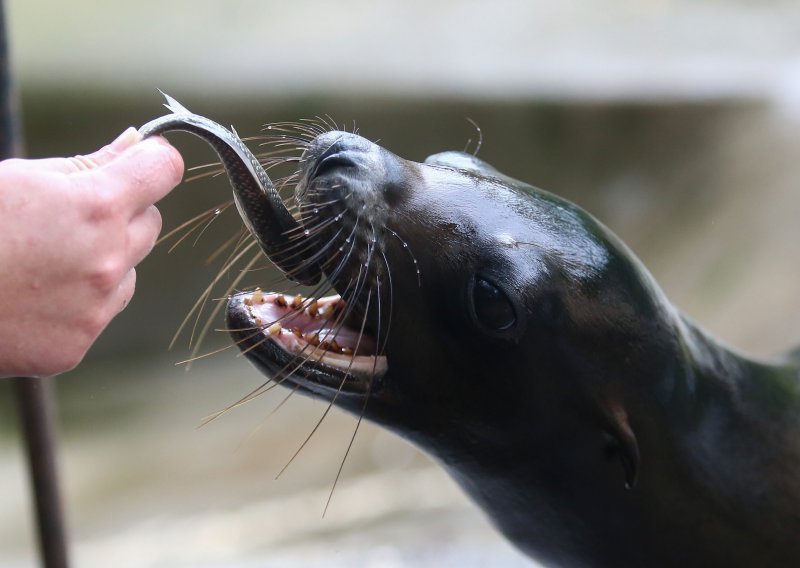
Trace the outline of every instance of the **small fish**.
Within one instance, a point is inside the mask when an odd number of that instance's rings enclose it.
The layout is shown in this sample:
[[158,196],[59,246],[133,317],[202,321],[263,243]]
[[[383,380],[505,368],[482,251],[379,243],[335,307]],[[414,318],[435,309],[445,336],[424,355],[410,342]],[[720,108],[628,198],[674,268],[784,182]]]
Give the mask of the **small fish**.
[[319,281],[321,274],[320,265],[306,258],[312,254],[296,246],[297,239],[303,234],[303,228],[287,209],[263,167],[236,133],[207,118],[193,113],[172,97],[162,92],[168,102],[164,106],[172,113],[148,122],[139,129],[139,133],[145,137],[178,130],[189,132],[206,141],[217,153],[232,185],[233,195],[239,214],[251,234],[255,237],[265,254],[287,277],[301,284],[312,285]]

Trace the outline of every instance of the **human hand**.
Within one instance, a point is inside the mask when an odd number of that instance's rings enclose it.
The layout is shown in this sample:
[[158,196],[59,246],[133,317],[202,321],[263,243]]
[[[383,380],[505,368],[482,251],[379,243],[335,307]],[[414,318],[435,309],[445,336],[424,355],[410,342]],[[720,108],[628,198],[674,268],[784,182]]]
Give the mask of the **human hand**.
[[161,217],[154,204],[179,183],[183,173],[183,162],[179,153],[162,138],[154,137],[142,141],[135,129],[130,128],[109,145],[88,156],[34,160],[11,159],[0,162],[0,376],[52,376],[74,368],[103,329],[129,303],[134,291],[136,276],[134,267],[152,250],[161,228]]

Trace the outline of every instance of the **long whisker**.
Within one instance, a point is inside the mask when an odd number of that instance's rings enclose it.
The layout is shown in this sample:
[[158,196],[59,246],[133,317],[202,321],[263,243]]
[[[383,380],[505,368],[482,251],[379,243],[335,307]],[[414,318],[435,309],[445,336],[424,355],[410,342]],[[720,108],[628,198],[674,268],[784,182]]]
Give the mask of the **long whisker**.
[[222,269],[196,301],[192,308],[182,322],[177,331],[170,344],[170,348],[173,347],[177,338],[185,328],[192,315],[206,300],[215,286],[231,266],[237,262],[251,249],[257,244],[253,241],[244,247],[233,259],[226,263],[226,266]]
[[[201,224],[210,215],[218,215],[217,211],[223,211],[233,203],[231,201],[220,204],[205,211],[181,224],[160,237],[156,242],[156,246],[167,240],[187,227],[196,223]],[[189,230],[189,234],[195,230],[195,227]],[[185,239],[185,236],[180,239]],[[175,247],[173,246],[170,251]]]
[[[222,302],[217,302],[214,308],[209,315],[204,326],[201,330],[191,354],[193,357],[197,355],[204,339],[213,324],[214,320],[225,304]],[[238,276],[233,280],[227,289],[223,294],[226,298],[234,288],[236,288],[243,278],[247,275],[247,271],[257,262],[263,258],[263,253],[259,250],[245,266],[240,272]],[[187,368],[191,367],[191,362],[188,363]]]
[[[321,425],[336,401],[343,388],[345,383],[350,376],[352,367],[355,357],[353,357],[336,391],[329,404],[322,415],[306,438],[300,446],[277,475],[275,479],[278,479],[291,464],[294,460],[305,447]],[[362,323],[361,329],[354,353],[357,352],[363,337],[363,333],[366,322],[366,316]],[[367,306],[369,306],[369,299],[371,296],[371,290],[367,300]]]
[[[373,362],[372,376],[368,383],[361,411],[356,425],[338,469],[324,508],[322,517],[324,518],[330,505],[334,492],[340,478],[345,463],[349,455],[366,411],[366,407],[370,397],[377,367],[377,355]],[[381,313],[380,279],[376,277],[376,291],[378,322],[377,328],[376,345],[380,345]],[[359,338],[359,342],[363,332],[367,317],[368,307],[371,299],[368,297],[367,304]]]

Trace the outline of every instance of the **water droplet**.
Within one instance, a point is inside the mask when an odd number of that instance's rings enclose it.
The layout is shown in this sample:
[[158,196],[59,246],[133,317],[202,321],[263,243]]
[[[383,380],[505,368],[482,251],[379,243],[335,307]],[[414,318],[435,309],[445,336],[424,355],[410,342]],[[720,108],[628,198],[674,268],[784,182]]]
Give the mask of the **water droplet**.
[[403,248],[408,248],[408,244],[404,242],[403,243]]
[[304,232],[305,237],[310,235],[310,230],[306,229]]
[[214,211],[214,215],[218,215],[222,212],[221,211],[220,209],[217,209]]
[[348,236],[345,240],[346,243],[350,243],[351,242],[351,238],[349,237]]
[[319,213],[319,209],[318,208],[314,208],[313,211],[314,214],[318,214]]

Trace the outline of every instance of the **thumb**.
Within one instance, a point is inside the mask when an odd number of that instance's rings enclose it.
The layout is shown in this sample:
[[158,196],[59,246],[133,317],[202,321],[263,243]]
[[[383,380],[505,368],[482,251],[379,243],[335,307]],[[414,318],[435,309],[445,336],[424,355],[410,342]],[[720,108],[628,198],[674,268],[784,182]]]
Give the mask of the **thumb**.
[[94,169],[110,162],[116,157],[141,140],[141,136],[134,127],[129,127],[109,144],[88,155],[79,155],[66,158],[62,157],[27,160],[19,160],[15,162],[17,168],[32,169],[42,171],[50,171],[68,174]]
[[111,161],[125,150],[140,141],[142,137],[134,127],[129,127],[112,142],[91,154],[84,156],[76,156],[76,159],[87,162],[86,164],[89,168],[101,166]]

